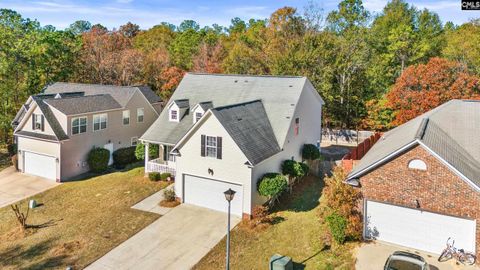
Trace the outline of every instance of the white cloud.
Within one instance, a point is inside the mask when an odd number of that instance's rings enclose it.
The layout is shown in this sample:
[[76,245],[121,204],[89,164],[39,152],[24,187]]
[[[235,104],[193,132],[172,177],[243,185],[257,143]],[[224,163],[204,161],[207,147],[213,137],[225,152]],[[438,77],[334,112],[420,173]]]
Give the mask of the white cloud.
[[118,0],[115,2],[123,4],[127,4],[133,2],[133,0]]

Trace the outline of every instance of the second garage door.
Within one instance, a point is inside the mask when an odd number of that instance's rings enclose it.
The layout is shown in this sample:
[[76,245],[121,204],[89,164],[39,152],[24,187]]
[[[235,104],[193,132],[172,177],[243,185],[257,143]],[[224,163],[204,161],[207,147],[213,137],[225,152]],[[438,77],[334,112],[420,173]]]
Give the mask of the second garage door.
[[365,226],[365,237],[368,239],[375,239],[438,254],[445,248],[446,240],[450,237],[455,240],[455,246],[459,248],[463,248],[468,251],[475,252],[476,221],[472,220],[444,215],[437,214],[425,211],[369,201],[368,200],[366,205]]
[[224,212],[228,212],[228,204],[223,193],[230,188],[236,192],[235,196],[231,203],[231,213],[238,216],[242,216],[243,196],[243,189],[241,185],[228,182],[194,176],[188,175],[184,175],[184,203],[191,204]]
[[48,156],[40,154],[29,152],[24,152],[24,173],[30,174],[42,177],[52,180],[56,181],[56,161],[55,157]]

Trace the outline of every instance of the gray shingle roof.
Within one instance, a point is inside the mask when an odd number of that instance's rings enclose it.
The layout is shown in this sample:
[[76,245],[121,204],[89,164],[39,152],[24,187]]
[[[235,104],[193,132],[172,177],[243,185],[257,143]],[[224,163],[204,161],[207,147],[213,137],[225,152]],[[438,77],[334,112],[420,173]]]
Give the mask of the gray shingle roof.
[[95,95],[75,97],[69,97],[54,99],[45,99],[44,102],[50,105],[66,115],[71,115],[103,111],[123,108],[112,96],[108,94],[103,95]]
[[263,105],[261,101],[256,101],[248,102],[234,105],[217,108],[211,110],[216,117],[245,155],[253,166],[281,151],[276,139]]
[[47,122],[48,122],[52,129],[57,139],[61,141],[69,138],[63,129],[53,113],[50,108],[45,102],[44,104],[44,99],[52,96],[46,95],[48,96],[37,95],[39,96],[32,96],[33,99],[36,103],[42,112]]
[[174,100],[175,104],[177,104],[178,107],[182,109],[185,108],[189,108],[189,100],[187,99],[177,99],[179,100]]
[[29,137],[42,139],[52,141],[58,141],[57,137],[52,135],[45,134],[33,132],[25,131],[22,130],[15,133],[17,135]]
[[57,82],[47,87],[44,91],[45,94],[65,93],[80,92],[84,92],[86,96],[90,95],[109,94],[124,108],[128,102],[136,91],[139,91],[152,103],[158,102],[160,99],[149,87],[145,86],[119,86],[111,85],[89,84],[71,83]]
[[[291,123],[293,114],[301,93],[305,86],[307,81],[305,77],[250,76],[243,75],[198,74],[187,73],[172,96],[167,106],[175,100],[188,99],[191,109],[200,102],[212,102],[214,106],[218,107],[256,100],[262,100],[263,105],[276,139],[279,145],[283,145],[285,141],[287,133]],[[186,114],[179,123],[168,121],[168,110],[163,110],[159,117],[145,133],[140,139],[151,142],[171,144],[175,145],[193,124],[191,110],[187,110]]]
[[380,140],[371,148],[349,175],[348,179],[358,177],[370,171],[374,165],[391,154],[405,147],[410,144],[414,144],[416,140],[420,141],[446,161],[457,170],[479,187],[480,187],[480,135],[480,102],[476,101],[458,100],[452,100],[394,129],[384,134]]
[[198,104],[204,111],[208,111],[206,110],[213,108],[213,103],[209,101],[210,102],[202,102]]

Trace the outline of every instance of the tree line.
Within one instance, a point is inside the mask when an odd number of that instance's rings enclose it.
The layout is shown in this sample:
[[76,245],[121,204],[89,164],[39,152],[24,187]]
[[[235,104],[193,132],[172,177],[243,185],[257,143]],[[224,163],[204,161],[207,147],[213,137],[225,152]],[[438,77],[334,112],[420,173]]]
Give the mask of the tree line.
[[3,142],[11,135],[10,122],[29,95],[39,93],[47,84],[58,81],[123,85],[147,84],[165,99],[169,98],[185,72],[225,73],[263,75],[295,75],[308,77],[326,102],[324,117],[325,124],[335,127],[386,130],[411,119],[421,113],[452,98],[477,98],[479,93],[480,55],[480,19],[460,25],[441,21],[437,14],[427,9],[420,10],[402,0],[390,0],[381,13],[373,14],[365,9],[361,0],[345,0],[339,3],[338,8],[327,14],[313,1],[301,11],[291,7],[282,7],[263,20],[233,18],[227,27],[216,25],[201,27],[196,21],[186,20],[177,25],[165,22],[145,30],[130,22],[115,29],[109,29],[99,24],[92,25],[89,21],[75,21],[67,29],[59,30],[49,25],[42,27],[38,21],[24,18],[15,11],[0,9],[0,126]]

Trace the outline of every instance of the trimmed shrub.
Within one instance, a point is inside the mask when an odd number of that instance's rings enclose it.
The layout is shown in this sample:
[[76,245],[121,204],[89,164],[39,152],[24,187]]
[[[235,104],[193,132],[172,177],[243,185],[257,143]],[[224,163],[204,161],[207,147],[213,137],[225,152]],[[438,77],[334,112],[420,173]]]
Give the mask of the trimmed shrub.
[[127,165],[136,162],[137,160],[136,155],[135,157],[136,147],[134,146],[131,147],[121,148],[113,152],[113,159],[114,163],[117,168],[123,168]]
[[160,179],[160,173],[158,172],[150,172],[148,175],[149,179],[152,181],[159,181]]
[[303,148],[302,149],[302,158],[305,160],[315,160],[320,158],[320,152],[318,148],[315,145],[311,144],[304,144]]
[[166,181],[169,176],[171,179],[171,173],[161,173],[160,176],[160,180],[165,181]]
[[174,190],[172,189],[165,189],[163,193],[164,197],[164,200],[170,202],[175,201],[176,199],[176,195]]
[[287,179],[283,175],[276,173],[266,173],[258,183],[258,187],[257,188],[260,195],[269,197],[270,198],[275,197],[279,195],[286,189],[288,184]]
[[300,163],[293,160],[285,160],[282,164],[281,168],[284,175],[288,175],[291,177],[299,177],[303,176],[303,171],[301,166]]
[[[135,156],[137,159],[138,160],[144,160],[145,158],[145,145],[142,143],[138,143],[136,146],[135,152]],[[149,147],[149,158],[157,158],[159,155],[159,145],[155,144],[150,144]]]
[[90,169],[93,172],[100,173],[106,171],[108,167],[108,163],[110,158],[110,151],[106,149],[102,148],[97,148],[95,147],[89,152],[87,161]]
[[302,162],[303,163],[299,163],[301,167],[302,171],[303,176],[304,175],[308,175],[310,167],[309,169],[309,166],[307,164]]
[[335,212],[333,212],[333,213],[326,217],[326,221],[329,228],[331,234],[336,243],[341,244],[345,243],[346,235],[347,221],[345,217],[342,216]]

